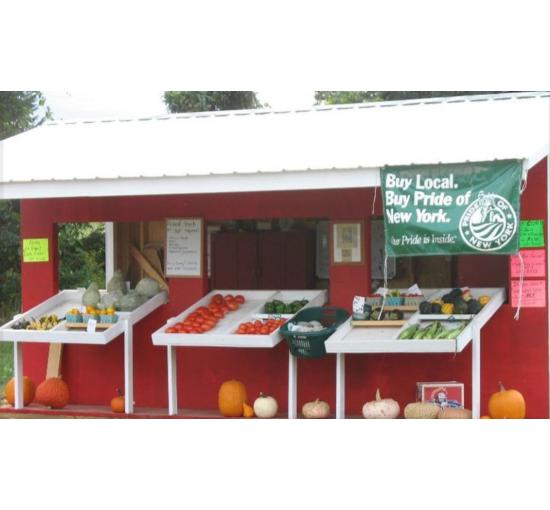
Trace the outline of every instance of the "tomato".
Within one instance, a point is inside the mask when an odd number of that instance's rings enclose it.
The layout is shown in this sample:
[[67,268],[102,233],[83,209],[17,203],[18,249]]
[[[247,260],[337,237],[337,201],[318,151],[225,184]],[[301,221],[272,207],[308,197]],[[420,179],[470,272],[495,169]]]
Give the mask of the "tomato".
[[210,324],[206,323],[203,323],[201,327],[202,332],[204,332],[208,331],[212,329],[212,326]]
[[239,304],[234,301],[230,301],[228,302],[227,303],[227,307],[230,309],[228,310],[234,311],[238,309],[239,308]]
[[226,304],[228,303],[224,303],[221,305],[222,311],[227,312],[229,312],[233,310]]
[[172,327],[168,327],[165,331],[165,333],[176,333],[179,331],[176,328]]
[[266,326],[264,326],[260,328],[260,334],[265,335],[267,335],[269,332],[269,328]]
[[193,330],[193,326],[184,326],[184,328],[183,328],[185,333],[191,333]]
[[211,303],[218,304],[218,305],[223,303],[223,296],[220,294],[215,294],[211,299]]
[[222,319],[224,317],[224,313],[221,311],[217,311],[213,313],[213,314],[216,319]]
[[223,297],[223,299],[225,302],[229,301],[233,301],[235,299],[233,295],[229,294],[227,294],[227,295]]
[[200,315],[198,316],[194,319],[195,324],[196,323],[202,323],[206,320],[205,319],[202,315]]
[[217,309],[218,311],[218,305],[213,303],[212,303],[208,305],[208,309],[212,312],[214,313]]
[[245,300],[244,296],[242,295],[238,295],[234,298],[236,302],[240,304],[244,304]]

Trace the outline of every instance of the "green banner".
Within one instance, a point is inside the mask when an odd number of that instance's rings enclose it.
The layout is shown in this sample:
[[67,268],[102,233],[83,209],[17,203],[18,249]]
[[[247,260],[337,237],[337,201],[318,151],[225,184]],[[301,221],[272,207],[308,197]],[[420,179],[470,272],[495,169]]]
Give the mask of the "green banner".
[[512,254],[518,252],[518,236],[520,212],[520,189],[522,173],[522,163],[518,160],[475,163],[396,167],[385,167],[381,174],[381,185],[383,197],[385,232],[385,245],[387,256],[405,256],[464,254]]

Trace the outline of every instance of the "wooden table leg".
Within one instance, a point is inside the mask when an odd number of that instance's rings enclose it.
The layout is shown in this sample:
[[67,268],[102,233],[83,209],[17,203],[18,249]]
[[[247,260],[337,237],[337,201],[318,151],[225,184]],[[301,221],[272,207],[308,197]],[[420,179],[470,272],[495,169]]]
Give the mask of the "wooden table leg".
[[288,419],[297,419],[297,358],[289,352],[288,381]]
[[167,349],[168,373],[168,395],[169,415],[177,415],[178,413],[177,381],[177,369],[176,348],[172,346],[168,346]]

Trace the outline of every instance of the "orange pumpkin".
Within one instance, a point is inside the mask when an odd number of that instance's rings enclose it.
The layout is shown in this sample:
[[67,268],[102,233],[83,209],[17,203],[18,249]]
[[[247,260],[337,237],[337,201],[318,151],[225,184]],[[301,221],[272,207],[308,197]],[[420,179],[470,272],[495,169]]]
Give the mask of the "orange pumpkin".
[[36,401],[41,404],[56,409],[64,408],[69,402],[69,389],[66,383],[59,377],[51,377],[40,383],[36,390]]
[[482,416],[481,415],[480,419],[491,419],[491,417],[486,415]]
[[223,383],[219,389],[218,400],[219,412],[226,417],[242,417],[244,409],[243,405],[247,400],[247,394],[245,386],[242,382],[235,380],[230,380]]
[[499,391],[490,396],[488,407],[489,407],[489,414],[491,418],[504,419],[521,419],[525,418],[526,412],[526,405],[523,396],[519,391],[512,389],[506,390],[501,382]]
[[250,418],[255,416],[253,407],[246,403],[246,402],[244,403],[243,404],[243,416],[246,418]]
[[[35,385],[33,381],[26,376],[23,376],[23,398],[24,406],[26,406],[32,402],[34,398],[35,394]],[[13,378],[5,385],[5,397],[9,404],[13,406],[15,405],[15,379]]]
[[125,400],[124,396],[117,387],[117,391],[118,395],[112,399],[110,403],[111,409],[113,412],[118,413],[124,413],[125,411]]

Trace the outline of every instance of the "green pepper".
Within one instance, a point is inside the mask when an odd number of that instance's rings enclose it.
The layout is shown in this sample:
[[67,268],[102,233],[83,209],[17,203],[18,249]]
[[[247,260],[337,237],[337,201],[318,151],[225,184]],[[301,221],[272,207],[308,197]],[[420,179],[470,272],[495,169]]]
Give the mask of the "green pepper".
[[265,313],[270,314],[276,313],[275,312],[275,307],[273,303],[274,302],[267,302],[265,305]]

